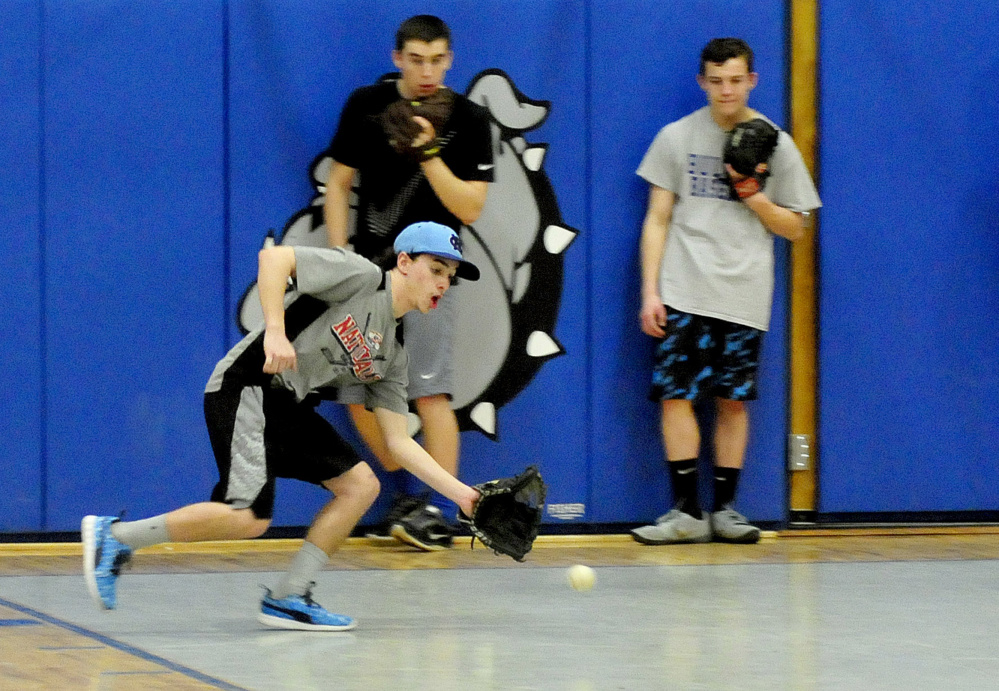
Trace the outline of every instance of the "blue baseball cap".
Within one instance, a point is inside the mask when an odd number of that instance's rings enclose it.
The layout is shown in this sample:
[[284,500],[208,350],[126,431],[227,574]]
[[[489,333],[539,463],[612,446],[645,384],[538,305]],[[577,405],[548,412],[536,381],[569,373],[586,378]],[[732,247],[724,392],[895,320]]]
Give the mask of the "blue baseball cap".
[[396,254],[404,252],[410,255],[425,253],[460,262],[456,272],[457,277],[473,281],[479,280],[480,270],[473,264],[464,260],[462,254],[463,244],[457,232],[451,228],[442,224],[430,221],[413,223],[402,230],[395,240],[394,247]]

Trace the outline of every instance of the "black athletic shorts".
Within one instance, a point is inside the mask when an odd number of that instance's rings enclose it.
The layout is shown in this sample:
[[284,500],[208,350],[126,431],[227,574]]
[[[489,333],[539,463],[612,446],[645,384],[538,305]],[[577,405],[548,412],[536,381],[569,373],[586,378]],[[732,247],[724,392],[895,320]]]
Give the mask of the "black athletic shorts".
[[756,376],[763,332],[757,329],[715,318],[690,314],[667,307],[666,334],[657,347],[649,398],[654,401],[678,399],[694,400],[706,396],[732,400],[755,400],[757,396]]
[[292,392],[282,388],[231,385],[204,395],[205,416],[220,478],[211,495],[211,501],[223,502],[238,508],[251,508],[258,518],[273,518],[275,477],[292,478],[319,485],[348,471],[360,461],[356,452],[315,409],[316,401],[297,402]]

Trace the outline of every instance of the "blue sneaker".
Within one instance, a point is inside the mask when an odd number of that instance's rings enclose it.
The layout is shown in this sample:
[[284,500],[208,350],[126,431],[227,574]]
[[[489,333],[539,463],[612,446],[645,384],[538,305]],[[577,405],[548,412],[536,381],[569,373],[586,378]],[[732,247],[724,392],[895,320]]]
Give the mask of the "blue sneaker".
[[303,595],[290,595],[281,599],[271,598],[271,592],[268,588],[261,604],[261,611],[257,619],[263,625],[274,628],[313,631],[346,631],[356,627],[356,621],[351,617],[331,613],[311,599],[311,588]]
[[88,515],[81,521],[81,536],[83,544],[83,558],[84,574],[91,597],[102,609],[114,609],[116,605],[116,583],[122,567],[130,562],[133,550],[115,539],[111,532],[111,525],[119,519],[111,516],[100,516]]

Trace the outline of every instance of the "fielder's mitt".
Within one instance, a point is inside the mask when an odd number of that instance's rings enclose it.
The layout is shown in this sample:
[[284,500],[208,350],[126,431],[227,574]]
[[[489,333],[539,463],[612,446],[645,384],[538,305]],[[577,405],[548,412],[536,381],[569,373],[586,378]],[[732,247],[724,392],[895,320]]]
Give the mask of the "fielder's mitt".
[[[446,87],[441,86],[431,95],[421,100],[400,99],[389,104],[379,117],[380,123],[391,146],[400,154],[420,160],[431,158],[439,153],[440,147],[437,138],[450,116],[454,101],[454,93]],[[437,136],[425,145],[415,148],[411,144],[423,130],[418,123],[413,120],[414,116],[421,116],[430,122]]]
[[472,544],[476,538],[497,554],[505,554],[519,561],[523,561],[526,554],[530,551],[539,531],[546,492],[546,487],[536,466],[531,465],[515,477],[494,480],[474,486],[481,494],[470,517],[459,511],[459,521],[468,526],[473,534]]
[[724,163],[728,164],[740,175],[745,177],[737,180],[729,179],[735,193],[741,200],[761,191],[770,170],[758,171],[757,166],[768,163],[777,145],[778,131],[765,120],[757,118],[739,124],[731,131],[725,145],[723,157]]

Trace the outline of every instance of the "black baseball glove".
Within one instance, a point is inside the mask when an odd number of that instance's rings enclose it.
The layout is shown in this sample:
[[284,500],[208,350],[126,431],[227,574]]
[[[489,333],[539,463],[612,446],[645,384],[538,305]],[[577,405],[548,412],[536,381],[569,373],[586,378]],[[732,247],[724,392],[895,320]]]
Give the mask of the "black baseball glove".
[[[438,138],[451,113],[454,101],[454,93],[446,87],[441,86],[431,95],[421,100],[400,99],[389,104],[379,117],[380,122],[390,145],[400,154],[418,160],[426,160],[438,154],[440,149]],[[430,122],[434,129],[435,135],[434,139],[420,147],[413,147],[412,143],[423,131],[419,124],[413,120],[414,116],[421,116]]]
[[736,178],[730,176],[729,181],[735,194],[741,199],[754,195],[762,189],[769,174],[769,161],[777,145],[778,131],[765,120],[757,118],[739,124],[730,132],[724,148],[723,161],[732,167],[740,177]]
[[459,511],[458,518],[461,523],[468,526],[473,534],[472,544],[476,538],[497,554],[505,554],[519,561],[523,561],[525,556],[531,549],[539,531],[546,493],[546,486],[536,466],[531,465],[515,477],[494,480],[473,486],[482,494],[473,508],[471,517]]

